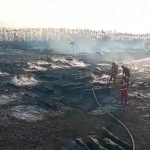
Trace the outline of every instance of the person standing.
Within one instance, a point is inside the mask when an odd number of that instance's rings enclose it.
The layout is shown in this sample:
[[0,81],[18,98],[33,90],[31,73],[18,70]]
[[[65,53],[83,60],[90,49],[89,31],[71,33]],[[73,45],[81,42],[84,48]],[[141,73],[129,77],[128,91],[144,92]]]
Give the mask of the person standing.
[[111,80],[112,82],[112,78],[114,80],[114,84],[116,84],[116,78],[118,70],[118,66],[114,63],[112,63],[111,72],[110,78],[109,81],[109,85]]
[[127,105],[128,97],[128,89],[127,91],[128,86],[127,82],[125,81],[127,81],[125,76],[124,75],[119,84],[119,85],[121,93],[121,103],[122,105],[124,99],[125,101],[125,105]]

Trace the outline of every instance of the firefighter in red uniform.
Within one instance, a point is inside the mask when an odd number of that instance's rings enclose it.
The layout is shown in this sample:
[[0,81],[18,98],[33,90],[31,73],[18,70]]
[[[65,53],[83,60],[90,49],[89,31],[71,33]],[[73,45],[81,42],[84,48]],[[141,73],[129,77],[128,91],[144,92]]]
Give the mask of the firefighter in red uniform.
[[119,87],[120,85],[121,97],[121,105],[124,99],[125,100],[125,104],[127,104],[128,98],[128,91],[127,90],[128,84],[126,80],[126,76],[125,78],[124,76],[120,82]]

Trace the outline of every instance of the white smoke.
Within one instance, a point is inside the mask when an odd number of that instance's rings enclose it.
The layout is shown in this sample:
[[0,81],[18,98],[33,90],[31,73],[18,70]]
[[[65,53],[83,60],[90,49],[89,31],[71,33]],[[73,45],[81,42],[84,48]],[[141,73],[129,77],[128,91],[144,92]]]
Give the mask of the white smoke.
[[[41,66],[37,65],[33,63],[28,63],[30,71],[29,69],[30,72],[32,70],[30,69],[37,71],[35,70],[40,71],[46,71],[48,69]],[[28,71],[27,68],[26,71]]]
[[14,76],[12,80],[13,83],[18,86],[26,86],[31,85],[29,86],[34,85],[35,85],[39,83],[39,81],[38,81],[32,77],[23,76],[19,76],[18,78],[18,76]]

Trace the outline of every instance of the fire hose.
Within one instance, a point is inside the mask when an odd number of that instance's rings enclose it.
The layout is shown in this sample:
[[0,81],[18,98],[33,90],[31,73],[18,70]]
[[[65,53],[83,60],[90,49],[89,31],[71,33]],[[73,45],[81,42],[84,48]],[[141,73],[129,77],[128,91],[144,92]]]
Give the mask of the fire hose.
[[119,120],[107,111],[99,102],[96,96],[94,89],[92,88],[93,95],[98,105],[110,116],[114,119],[120,124],[122,125],[129,135],[132,142],[132,150],[135,150],[135,143],[132,135],[127,127]]

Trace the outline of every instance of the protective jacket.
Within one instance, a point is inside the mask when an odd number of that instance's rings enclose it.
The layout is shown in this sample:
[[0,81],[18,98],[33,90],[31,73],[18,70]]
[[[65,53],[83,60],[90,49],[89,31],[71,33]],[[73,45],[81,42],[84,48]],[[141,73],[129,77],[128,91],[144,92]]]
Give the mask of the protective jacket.
[[122,91],[126,91],[127,89],[127,84],[123,79],[120,81],[120,86],[119,84],[120,87],[121,92]]
[[113,75],[117,75],[118,68],[116,64],[115,67],[114,65],[111,69],[111,74]]

